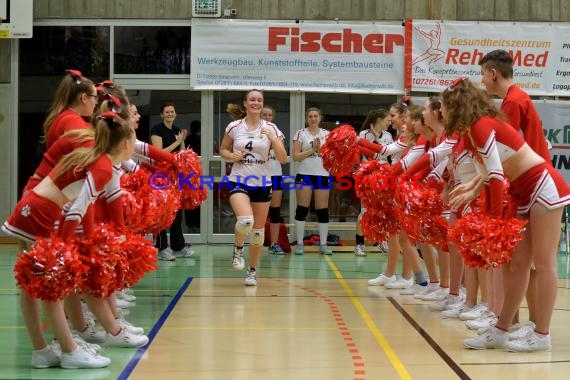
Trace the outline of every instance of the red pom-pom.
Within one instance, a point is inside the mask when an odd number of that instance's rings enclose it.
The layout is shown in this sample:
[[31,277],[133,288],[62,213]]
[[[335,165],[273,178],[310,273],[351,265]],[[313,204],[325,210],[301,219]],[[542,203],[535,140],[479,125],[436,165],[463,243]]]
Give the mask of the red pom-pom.
[[494,218],[488,215],[480,214],[470,214],[459,219],[456,225],[450,230],[449,235],[450,240],[458,246],[466,264],[471,267],[486,268],[495,267],[510,262],[513,253],[519,243],[523,238],[523,234],[527,221],[521,220],[515,218],[503,219]]
[[400,229],[397,217],[393,210],[377,211],[367,208],[360,221],[360,226],[367,239],[378,242],[387,240],[392,235],[399,231]]
[[72,243],[66,243],[60,238],[53,236],[49,240],[40,238],[33,244],[29,251],[20,253],[14,269],[15,277],[18,285],[32,297],[54,302],[65,298],[74,293],[88,267],[84,266],[80,260],[77,247]]
[[125,224],[131,232],[140,233],[144,233],[152,231],[160,231],[169,227],[176,216],[176,212],[180,207],[180,194],[177,189],[177,185],[171,185],[162,190],[151,188],[148,183],[151,174],[147,171],[143,169],[139,169],[136,173],[128,174],[121,177],[121,186],[126,195],[123,199],[125,218]]
[[330,132],[325,143],[320,149],[321,157],[322,155],[323,166],[330,174],[335,175],[345,173],[352,172],[360,160],[360,154],[357,148],[356,139],[356,133],[351,125],[341,125]]
[[124,277],[124,282],[126,287],[130,287],[136,285],[141,278],[149,271],[157,269],[156,260],[157,262],[157,249],[152,244],[152,242],[139,235],[131,234],[127,234],[126,239],[121,244],[121,248],[128,262],[128,267]]
[[444,204],[437,190],[429,187],[422,183],[415,181],[403,181],[398,184],[396,195],[396,199],[399,205],[401,212],[401,221],[402,229],[407,232],[411,238],[420,242],[424,242],[441,247],[445,247],[447,240],[447,234],[449,226],[447,220],[441,216],[444,209]]
[[201,179],[203,172],[200,158],[192,149],[188,149],[174,153],[175,167],[168,163],[159,164],[159,170],[164,172],[171,178],[173,185],[171,188],[175,188],[180,191],[180,207],[186,210],[196,208],[202,204],[207,197],[207,187],[201,185]]
[[125,273],[127,273],[129,264],[126,256],[121,249],[122,237],[106,225],[102,224],[95,227],[93,234],[89,239],[82,240],[78,244],[80,248],[82,262],[89,267],[89,271],[85,275],[81,284],[81,289],[86,293],[96,297],[105,298],[116,291],[125,288]]

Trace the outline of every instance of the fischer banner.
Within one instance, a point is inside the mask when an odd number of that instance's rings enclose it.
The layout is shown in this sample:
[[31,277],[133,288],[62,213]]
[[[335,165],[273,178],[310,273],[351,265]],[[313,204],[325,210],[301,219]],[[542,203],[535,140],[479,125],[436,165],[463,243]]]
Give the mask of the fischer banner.
[[445,88],[458,76],[466,76],[479,83],[481,79],[481,71],[478,62],[488,52],[497,49],[503,49],[511,53],[514,66],[514,81],[530,95],[557,96],[570,96],[570,24],[566,23],[482,22],[422,20],[406,20],[406,42],[411,41],[412,48],[406,50],[406,80],[405,87],[414,91],[438,92]]
[[401,23],[351,22],[314,22],[202,19],[194,18],[192,22],[191,43],[191,88],[196,89],[220,89],[243,90],[258,88],[265,90],[360,93],[403,94],[404,54],[404,29]]

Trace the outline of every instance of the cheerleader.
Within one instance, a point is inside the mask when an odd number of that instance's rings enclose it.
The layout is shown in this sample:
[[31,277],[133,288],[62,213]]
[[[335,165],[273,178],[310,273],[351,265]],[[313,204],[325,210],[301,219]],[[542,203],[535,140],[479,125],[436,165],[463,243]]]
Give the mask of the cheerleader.
[[[474,156],[476,164],[488,183],[485,187],[489,214],[500,218],[502,214],[505,177],[511,182],[510,195],[518,207],[519,217],[529,220],[523,237],[509,263],[503,266],[505,298],[501,314],[496,325],[478,337],[465,339],[464,346],[475,349],[500,348],[518,352],[547,351],[551,350],[550,324],[556,298],[557,286],[556,257],[560,232],[559,224],[564,206],[570,203],[570,189],[560,174],[548,163],[528,146],[520,135],[498,117],[498,111],[489,97],[468,79],[460,78],[442,93],[442,109],[448,133],[458,132],[466,147]],[[516,340],[508,340],[507,333],[527,289],[531,264],[535,264],[537,285],[541,290],[541,296],[537,301],[536,327],[531,335]],[[458,192],[453,197],[459,205],[470,200],[464,193]]]

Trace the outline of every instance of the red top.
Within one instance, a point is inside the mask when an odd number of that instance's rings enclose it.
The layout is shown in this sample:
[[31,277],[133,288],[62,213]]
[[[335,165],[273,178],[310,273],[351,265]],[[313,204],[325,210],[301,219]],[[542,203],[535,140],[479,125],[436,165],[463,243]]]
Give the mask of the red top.
[[551,158],[543,131],[541,120],[528,94],[515,85],[513,85],[508,88],[507,94],[502,103],[501,110],[504,112],[512,126],[521,133],[526,143],[538,154],[545,159],[546,162],[551,164]]
[[47,133],[46,140],[46,146],[49,150],[50,146],[66,132],[73,130],[82,129],[91,127],[91,123],[86,121],[78,114],[74,111],[70,109],[66,109],[58,115],[49,128]]

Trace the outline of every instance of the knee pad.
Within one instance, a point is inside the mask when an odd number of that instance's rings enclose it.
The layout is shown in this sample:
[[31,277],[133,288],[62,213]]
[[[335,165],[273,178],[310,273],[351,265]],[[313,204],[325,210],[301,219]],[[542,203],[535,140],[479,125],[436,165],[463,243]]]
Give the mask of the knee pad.
[[296,209],[295,216],[295,220],[301,221],[305,221],[309,211],[309,208],[304,206],[297,206]]
[[237,221],[235,225],[235,230],[239,233],[243,235],[248,235],[252,230],[254,221],[253,216],[237,216]]
[[269,215],[270,223],[281,223],[282,221],[282,219],[280,215],[280,207],[270,207],[269,210]]
[[252,230],[252,233],[250,239],[250,245],[254,247],[262,247],[264,242],[265,233],[265,229],[263,228],[256,229],[258,228]]
[[322,209],[318,209],[316,210],[317,218],[318,223],[329,223],[329,213],[328,208],[324,208]]

